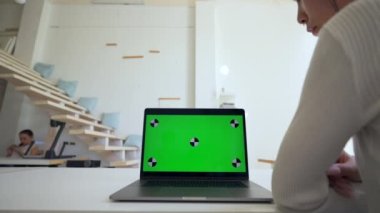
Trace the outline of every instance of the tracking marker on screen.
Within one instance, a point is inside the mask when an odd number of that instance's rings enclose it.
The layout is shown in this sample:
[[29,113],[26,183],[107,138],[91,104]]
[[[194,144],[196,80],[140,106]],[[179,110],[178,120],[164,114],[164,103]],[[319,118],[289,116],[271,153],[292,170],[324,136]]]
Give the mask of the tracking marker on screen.
[[199,140],[199,139],[195,137],[190,140],[190,145],[193,147],[197,147],[198,146],[200,141]]
[[239,126],[239,122],[235,119],[233,121],[232,119],[230,123],[233,128],[237,128]]
[[154,158],[152,157],[148,159],[148,165],[151,167],[155,167],[157,164],[157,160]]
[[150,125],[154,128],[155,128],[159,125],[159,121],[157,119],[153,119],[150,123]]
[[239,158],[237,158],[232,161],[232,166],[236,168],[240,167],[241,166],[241,162]]

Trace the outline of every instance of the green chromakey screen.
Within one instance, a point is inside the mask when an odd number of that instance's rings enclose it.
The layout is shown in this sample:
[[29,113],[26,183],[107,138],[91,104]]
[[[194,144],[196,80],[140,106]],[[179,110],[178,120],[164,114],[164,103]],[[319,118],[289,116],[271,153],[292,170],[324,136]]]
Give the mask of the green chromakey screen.
[[146,115],[145,127],[145,135],[143,171],[148,172],[219,172],[236,173],[246,172],[245,139],[243,116],[241,115]]

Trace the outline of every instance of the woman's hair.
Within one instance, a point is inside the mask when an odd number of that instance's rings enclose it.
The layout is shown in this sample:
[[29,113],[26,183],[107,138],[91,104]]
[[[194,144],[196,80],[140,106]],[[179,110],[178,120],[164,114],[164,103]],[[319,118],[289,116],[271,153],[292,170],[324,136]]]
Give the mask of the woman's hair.
[[34,135],[33,131],[29,129],[26,129],[21,131],[20,130],[19,134],[25,134],[31,137],[35,136]]

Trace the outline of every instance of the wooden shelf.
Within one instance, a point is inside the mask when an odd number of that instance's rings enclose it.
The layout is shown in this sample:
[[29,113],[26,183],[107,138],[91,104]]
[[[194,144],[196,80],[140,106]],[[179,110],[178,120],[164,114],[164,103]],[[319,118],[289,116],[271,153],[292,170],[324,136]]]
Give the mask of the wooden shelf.
[[22,86],[16,88],[16,91],[22,92],[27,95],[33,99],[40,100],[45,99],[53,101],[59,103],[57,104],[62,103],[66,106],[75,110],[77,110],[83,113],[87,112],[85,111],[87,110],[83,107],[77,104],[72,101],[68,101],[65,99],[60,98],[50,93],[36,88],[32,86]]
[[55,91],[57,90],[52,90],[49,88],[42,85],[37,82],[30,80],[17,74],[0,74],[0,79],[5,79],[9,82],[16,86],[32,86],[34,87],[50,93],[68,101],[71,101],[71,99],[66,95],[63,93]]
[[160,53],[160,50],[149,50],[149,53],[158,54]]
[[91,115],[90,114],[86,114],[81,112],[64,106],[51,101],[38,101],[34,102],[35,105],[46,108],[48,110],[52,111],[52,113],[59,114],[71,114],[76,115],[80,118],[91,121],[91,122],[95,122],[99,123],[99,120]]
[[108,138],[112,140],[123,140],[126,138],[119,137],[112,134],[100,132],[95,131],[91,130],[81,129],[74,130],[76,129],[74,129],[69,131],[69,134],[72,135],[86,136],[98,138]]
[[118,161],[110,162],[110,166],[113,167],[128,167],[135,166],[139,164],[139,160],[130,160],[128,161]]
[[106,130],[113,131],[113,128],[100,124],[96,122],[92,122],[84,119],[78,118],[72,115],[69,115],[66,114],[62,115],[55,115],[51,117],[51,119],[60,121],[62,122],[74,124],[86,126],[92,126],[97,130]]
[[157,99],[160,101],[178,101],[182,99],[178,97],[177,97],[161,97]]
[[274,165],[275,163],[275,161],[274,160],[262,159],[258,159],[258,162],[263,163]]
[[109,47],[113,47],[117,46],[117,43],[106,43],[106,46]]
[[89,149],[91,151],[137,151],[138,149],[139,148],[133,147],[116,146],[108,146],[100,145],[96,145],[94,146],[90,146]]
[[129,56],[124,56],[121,58],[126,59],[141,59],[145,57],[142,55],[131,55]]

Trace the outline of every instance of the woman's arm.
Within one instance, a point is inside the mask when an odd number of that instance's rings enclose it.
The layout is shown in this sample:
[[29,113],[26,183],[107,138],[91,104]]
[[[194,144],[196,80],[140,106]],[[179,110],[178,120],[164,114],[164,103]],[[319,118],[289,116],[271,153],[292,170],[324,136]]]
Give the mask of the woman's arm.
[[326,171],[336,160],[350,137],[360,130],[363,124],[360,100],[356,90],[350,62],[341,46],[327,31],[322,32],[313,57],[304,86],[299,106],[297,111],[281,145],[276,162],[273,175],[273,193],[276,203],[282,212],[323,212],[346,213],[359,211],[354,201],[343,198],[330,189]]

